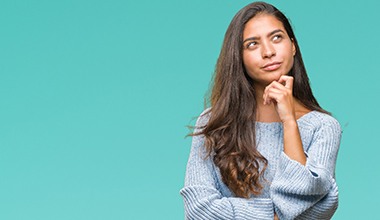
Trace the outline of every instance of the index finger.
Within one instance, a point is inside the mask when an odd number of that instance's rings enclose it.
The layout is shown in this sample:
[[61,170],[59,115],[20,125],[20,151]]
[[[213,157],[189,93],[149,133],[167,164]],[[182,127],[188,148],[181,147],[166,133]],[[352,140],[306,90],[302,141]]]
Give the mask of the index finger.
[[292,89],[293,88],[293,84],[294,78],[292,76],[288,76],[284,75],[283,76],[282,75],[278,81],[280,83],[285,83],[285,85],[284,86],[289,89]]

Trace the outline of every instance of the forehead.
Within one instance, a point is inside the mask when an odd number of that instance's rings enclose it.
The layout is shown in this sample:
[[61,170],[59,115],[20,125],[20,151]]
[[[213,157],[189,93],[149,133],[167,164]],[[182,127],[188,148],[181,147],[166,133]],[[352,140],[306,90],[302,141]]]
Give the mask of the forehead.
[[264,36],[270,33],[274,30],[280,29],[286,33],[285,29],[281,21],[280,21],[275,17],[273,15],[265,14],[258,14],[247,22],[244,29],[243,36],[244,38],[248,37],[252,37],[256,36],[259,37],[264,35]]

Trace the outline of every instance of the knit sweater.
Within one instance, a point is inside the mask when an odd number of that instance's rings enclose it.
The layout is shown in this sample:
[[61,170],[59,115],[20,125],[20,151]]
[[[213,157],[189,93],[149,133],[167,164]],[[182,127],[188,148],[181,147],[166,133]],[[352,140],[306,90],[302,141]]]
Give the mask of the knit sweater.
[[[275,212],[280,219],[331,219],[338,205],[338,190],[335,178],[335,165],[341,137],[341,128],[337,120],[329,115],[315,111],[311,111],[297,120],[304,151],[307,158],[306,166],[289,158],[283,151],[283,124],[279,122],[265,123],[256,121],[256,137],[257,149],[269,162],[264,174],[265,179],[263,192],[258,196],[252,196],[248,199],[235,196],[223,182],[219,169],[213,162],[212,157],[208,157],[204,145],[204,137],[201,135],[193,137],[190,155],[188,160],[184,187],[179,191],[184,200],[186,219],[203,219],[208,220],[237,219],[264,219],[273,220]],[[196,127],[205,125],[210,117],[207,108],[197,120]]]

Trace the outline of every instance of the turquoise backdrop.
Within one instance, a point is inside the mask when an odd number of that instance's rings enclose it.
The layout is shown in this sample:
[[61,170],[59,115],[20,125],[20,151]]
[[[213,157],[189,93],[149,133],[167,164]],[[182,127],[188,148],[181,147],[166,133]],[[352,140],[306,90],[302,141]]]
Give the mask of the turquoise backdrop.
[[[0,220],[31,220],[184,219],[183,203],[178,191],[182,188],[191,139],[183,137],[188,133],[186,125],[194,124],[194,118],[202,111],[204,99],[227,26],[235,13],[251,1],[203,0],[183,1],[179,0],[143,1],[117,0],[100,1],[70,0],[55,1],[47,0],[0,0]],[[272,0],[274,4],[290,18],[299,41],[315,94],[322,106],[333,113],[343,127],[343,137],[337,165],[337,180],[340,190],[340,204],[334,220],[355,219],[371,219],[377,215],[379,192],[379,134],[378,99],[380,78],[379,63],[379,45],[378,9],[380,5],[377,0],[315,1],[294,0],[290,1]]]

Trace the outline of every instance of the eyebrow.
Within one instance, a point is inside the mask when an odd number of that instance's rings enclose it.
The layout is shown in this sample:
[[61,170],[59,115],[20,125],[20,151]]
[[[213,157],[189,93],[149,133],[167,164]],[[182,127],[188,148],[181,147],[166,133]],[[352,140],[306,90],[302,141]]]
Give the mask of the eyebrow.
[[[280,32],[284,33],[281,29],[277,29],[273,31],[268,34],[267,36],[270,36],[276,33]],[[256,40],[260,38],[261,37],[251,37],[246,39],[242,42],[245,43],[247,41],[252,40]]]

